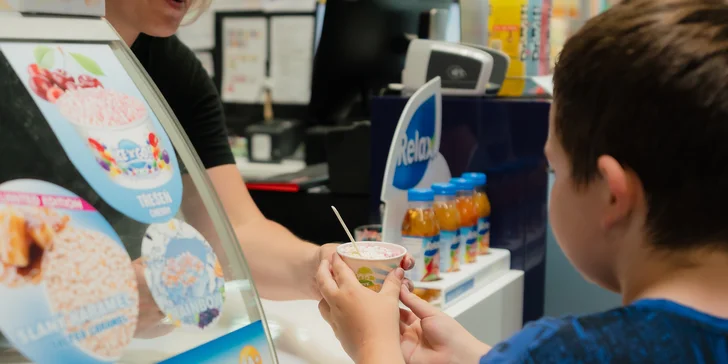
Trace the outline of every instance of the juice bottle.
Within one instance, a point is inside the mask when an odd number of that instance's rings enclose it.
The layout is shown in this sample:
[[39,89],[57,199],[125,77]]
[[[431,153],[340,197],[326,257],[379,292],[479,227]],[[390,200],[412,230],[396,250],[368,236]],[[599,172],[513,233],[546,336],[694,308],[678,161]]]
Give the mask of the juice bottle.
[[439,248],[440,246],[440,272],[455,272],[460,270],[460,252],[461,248],[459,231],[460,225],[460,216],[455,202],[456,192],[456,188],[453,184],[447,183],[440,183],[431,185],[435,195],[433,205],[435,213],[440,229]]
[[478,218],[478,251],[481,256],[487,254],[490,244],[490,225],[491,205],[485,190],[487,183],[487,176],[482,173],[467,173],[462,176],[472,181],[475,187],[473,199]]
[[477,215],[473,199],[474,184],[469,180],[462,178],[455,178],[450,181],[456,188],[456,203],[461,219],[460,231],[461,239],[461,246],[464,246],[464,261],[466,264],[475,263],[478,255],[477,234]]
[[415,267],[408,274],[408,278],[413,281],[432,281],[440,279],[439,235],[439,229],[433,208],[434,192],[430,189],[412,189],[408,191],[409,205],[404,217],[402,225],[402,244],[415,259]]

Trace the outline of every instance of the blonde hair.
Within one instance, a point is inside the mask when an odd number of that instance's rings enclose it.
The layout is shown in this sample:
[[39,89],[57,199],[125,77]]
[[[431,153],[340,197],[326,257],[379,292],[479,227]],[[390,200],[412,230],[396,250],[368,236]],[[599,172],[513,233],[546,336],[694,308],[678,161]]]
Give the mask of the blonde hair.
[[196,21],[204,12],[208,10],[213,0],[191,0],[191,5],[187,13],[183,22],[184,26],[190,24]]

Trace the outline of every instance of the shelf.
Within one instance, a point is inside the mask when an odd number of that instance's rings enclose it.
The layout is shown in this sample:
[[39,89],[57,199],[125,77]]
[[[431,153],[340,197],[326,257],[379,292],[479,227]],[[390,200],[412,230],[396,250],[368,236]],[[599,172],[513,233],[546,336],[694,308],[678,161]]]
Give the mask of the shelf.
[[503,249],[490,249],[489,255],[479,256],[476,263],[463,265],[461,271],[452,273],[442,273],[443,279],[435,282],[415,282],[416,293],[434,305],[444,310],[455,304],[470,293],[489,284],[509,272],[510,268],[510,251]]

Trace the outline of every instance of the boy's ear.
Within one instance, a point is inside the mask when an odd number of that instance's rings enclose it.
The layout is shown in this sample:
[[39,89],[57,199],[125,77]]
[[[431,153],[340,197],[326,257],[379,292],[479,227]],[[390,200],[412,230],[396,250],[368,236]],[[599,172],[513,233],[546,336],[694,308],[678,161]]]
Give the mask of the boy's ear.
[[606,213],[603,217],[602,224],[603,228],[608,229],[628,217],[634,208],[636,200],[638,186],[632,173],[624,168],[617,160],[610,156],[605,155],[598,158],[597,165],[603,183],[606,188],[604,196],[605,201],[602,202],[606,209]]

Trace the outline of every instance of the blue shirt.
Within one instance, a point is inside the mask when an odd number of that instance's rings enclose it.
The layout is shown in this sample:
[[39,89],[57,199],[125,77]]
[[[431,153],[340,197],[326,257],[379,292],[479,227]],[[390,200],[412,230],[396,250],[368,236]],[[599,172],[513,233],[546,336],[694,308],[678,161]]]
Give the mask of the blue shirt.
[[527,325],[512,337],[492,348],[490,352],[481,358],[480,364],[505,363],[557,363],[561,364],[582,363],[707,363],[728,363],[728,320],[714,317],[667,300],[642,300],[631,305],[597,314],[559,319],[546,318]]

